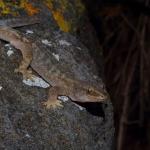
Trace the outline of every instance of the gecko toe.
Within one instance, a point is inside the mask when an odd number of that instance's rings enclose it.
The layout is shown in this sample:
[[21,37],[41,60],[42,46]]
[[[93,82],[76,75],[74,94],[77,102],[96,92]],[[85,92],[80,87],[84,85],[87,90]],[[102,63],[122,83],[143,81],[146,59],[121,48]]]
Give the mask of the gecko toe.
[[42,102],[42,105],[46,107],[48,109],[52,109],[50,108],[54,109],[59,108],[64,106],[60,103],[62,102],[57,100],[55,101],[50,101]]

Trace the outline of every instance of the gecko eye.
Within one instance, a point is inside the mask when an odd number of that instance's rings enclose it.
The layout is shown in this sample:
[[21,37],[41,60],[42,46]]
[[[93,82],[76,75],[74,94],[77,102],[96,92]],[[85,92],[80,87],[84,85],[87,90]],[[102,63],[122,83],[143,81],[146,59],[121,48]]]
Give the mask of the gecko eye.
[[100,94],[92,88],[89,88],[88,90],[88,94],[95,96],[98,96]]
[[91,89],[90,87],[88,90],[88,93],[92,93],[93,91],[92,87]]

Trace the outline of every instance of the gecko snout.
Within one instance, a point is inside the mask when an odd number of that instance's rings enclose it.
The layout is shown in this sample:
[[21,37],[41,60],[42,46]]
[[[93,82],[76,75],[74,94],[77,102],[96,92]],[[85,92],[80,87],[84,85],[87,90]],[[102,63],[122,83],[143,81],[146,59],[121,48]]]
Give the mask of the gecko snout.
[[102,90],[100,90],[93,88],[89,88],[87,92],[87,97],[88,95],[89,99],[91,99],[95,101],[103,101],[109,98],[109,94],[105,91],[101,89]]

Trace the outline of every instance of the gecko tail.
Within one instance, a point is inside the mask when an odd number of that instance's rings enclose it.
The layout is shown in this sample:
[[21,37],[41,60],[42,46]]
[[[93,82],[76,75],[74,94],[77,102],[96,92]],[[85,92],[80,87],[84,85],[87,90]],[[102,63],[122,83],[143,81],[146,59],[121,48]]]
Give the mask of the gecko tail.
[[0,20],[0,26],[7,26],[15,28],[15,27],[19,27],[35,24],[37,24],[41,22],[40,17],[36,16],[30,16],[32,17],[26,16],[21,16],[23,17],[19,17],[4,19]]

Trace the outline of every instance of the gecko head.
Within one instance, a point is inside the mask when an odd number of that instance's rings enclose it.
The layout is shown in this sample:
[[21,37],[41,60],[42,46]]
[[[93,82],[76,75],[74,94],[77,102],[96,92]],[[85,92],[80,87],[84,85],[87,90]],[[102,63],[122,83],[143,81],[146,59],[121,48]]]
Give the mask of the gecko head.
[[88,89],[87,87],[86,94],[86,95],[88,99],[94,102],[97,101],[95,102],[99,102],[107,100],[109,96],[108,95],[108,94],[104,89],[95,87],[89,87]]
[[92,86],[90,86],[83,89],[78,89],[78,90],[75,94],[76,100],[82,102],[101,102],[107,100],[109,97],[108,93],[104,90],[104,89]]
[[108,99],[108,93],[103,89],[98,89],[94,87],[91,87],[87,89],[86,93],[88,98],[92,100],[103,101],[107,99]]

